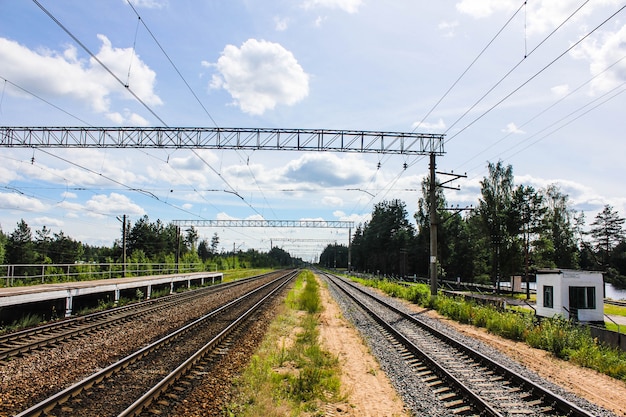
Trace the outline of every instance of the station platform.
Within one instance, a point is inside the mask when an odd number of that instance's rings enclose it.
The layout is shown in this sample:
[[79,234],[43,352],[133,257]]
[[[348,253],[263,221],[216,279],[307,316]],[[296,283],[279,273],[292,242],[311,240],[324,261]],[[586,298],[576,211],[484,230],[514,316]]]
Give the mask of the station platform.
[[169,286],[171,294],[175,291],[175,287],[185,285],[189,288],[194,283],[203,285],[209,281],[213,283],[223,280],[223,274],[219,272],[195,272],[189,273],[108,279],[25,286],[0,288],[0,308],[17,306],[25,304],[65,299],[65,317],[71,316],[73,307],[73,301],[75,297],[91,295],[102,293],[113,293],[115,303],[119,302],[121,291],[128,290],[144,289],[145,298],[150,299],[153,287],[160,287]]

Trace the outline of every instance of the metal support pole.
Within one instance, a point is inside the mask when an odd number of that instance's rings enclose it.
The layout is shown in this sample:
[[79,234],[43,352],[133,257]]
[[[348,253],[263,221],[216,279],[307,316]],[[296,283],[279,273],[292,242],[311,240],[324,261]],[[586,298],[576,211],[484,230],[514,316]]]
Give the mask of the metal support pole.
[[348,242],[348,274],[352,273],[351,272],[351,227],[349,227]]
[[430,153],[430,181],[429,192],[430,208],[429,212],[430,222],[430,266],[429,270],[430,274],[430,278],[431,296],[437,296],[437,219],[436,194],[435,153]]

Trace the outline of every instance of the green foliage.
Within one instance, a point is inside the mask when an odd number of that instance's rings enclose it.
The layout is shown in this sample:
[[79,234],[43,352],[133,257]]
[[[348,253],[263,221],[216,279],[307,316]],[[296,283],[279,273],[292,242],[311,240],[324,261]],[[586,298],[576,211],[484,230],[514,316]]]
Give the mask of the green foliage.
[[[532,347],[546,350],[558,357],[592,369],[618,379],[626,381],[626,353],[600,344],[591,337],[589,329],[574,324],[559,317],[544,319],[538,322],[530,312],[522,312],[515,310],[500,311],[489,305],[484,305],[454,297],[439,296],[431,298],[427,295],[421,298],[419,305],[437,310],[440,314],[459,322],[485,328],[490,332],[513,340],[523,341]],[[353,279],[362,284],[380,289],[389,295],[406,299],[406,287],[396,283],[380,280]],[[421,291],[428,291],[427,285],[417,284],[425,288]]]
[[[322,349],[318,341],[319,336],[317,328],[318,318],[317,313],[320,309],[319,286],[313,274],[309,271],[303,271],[296,280],[293,288],[286,296],[285,311],[274,320],[261,347],[253,357],[249,365],[235,383],[238,393],[235,400],[225,409],[225,415],[238,416],[257,416],[262,415],[266,417],[293,415],[319,415],[318,404],[323,401],[339,399],[340,388],[338,359]],[[298,333],[293,337],[293,329],[298,329]],[[303,316],[298,313],[302,311],[307,313]],[[284,340],[293,340],[287,344]]]
[[305,311],[310,314],[314,314],[321,311],[321,301],[319,295],[319,285],[315,277],[311,271],[305,271],[302,273],[305,277],[306,281],[306,285],[299,299],[299,309]]

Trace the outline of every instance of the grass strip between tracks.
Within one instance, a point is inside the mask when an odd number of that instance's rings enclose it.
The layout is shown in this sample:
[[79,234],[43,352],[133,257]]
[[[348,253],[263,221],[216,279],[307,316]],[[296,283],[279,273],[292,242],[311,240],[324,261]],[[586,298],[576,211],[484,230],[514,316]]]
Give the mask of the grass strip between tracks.
[[281,312],[271,324],[265,339],[242,374],[235,382],[235,392],[234,399],[228,407],[225,415],[236,416],[254,416],[275,417],[288,415],[296,416],[306,412],[315,412],[323,403],[340,399],[339,360],[320,347],[317,326],[322,305],[319,292],[319,284],[311,271],[303,271],[296,280],[294,287],[287,296]]

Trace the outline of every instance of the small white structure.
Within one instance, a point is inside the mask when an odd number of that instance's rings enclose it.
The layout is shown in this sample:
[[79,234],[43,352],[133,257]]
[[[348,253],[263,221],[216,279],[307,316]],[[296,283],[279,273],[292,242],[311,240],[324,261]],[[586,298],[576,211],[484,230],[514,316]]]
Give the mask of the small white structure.
[[537,294],[536,315],[544,317],[560,316],[567,319],[585,322],[604,322],[604,311],[603,307],[604,287],[603,277],[601,272],[559,269],[539,270],[536,275],[537,281]]

